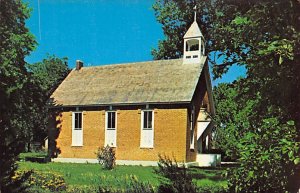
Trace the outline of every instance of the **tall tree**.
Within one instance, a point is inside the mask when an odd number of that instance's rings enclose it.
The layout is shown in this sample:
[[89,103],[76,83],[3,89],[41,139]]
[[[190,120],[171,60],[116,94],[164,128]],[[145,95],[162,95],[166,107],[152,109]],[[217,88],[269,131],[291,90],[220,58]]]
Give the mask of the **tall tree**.
[[[164,40],[159,40],[158,45],[158,49],[153,49],[152,52],[154,59],[169,59],[178,58],[182,56],[183,46],[183,38],[184,34],[193,21],[193,8],[196,3],[192,1],[173,0],[169,1],[165,0],[158,0],[154,3],[153,7],[157,21],[162,24],[163,31],[165,38]],[[197,2],[198,7],[202,7],[201,12],[203,15],[207,15],[210,5],[202,1]],[[208,21],[204,18],[198,17],[197,20],[200,20],[201,24],[208,25]],[[206,35],[206,28],[204,28]]]
[[29,131],[29,138],[27,142],[28,146],[27,150],[30,150],[30,145],[33,141],[38,142],[42,142],[47,135],[47,128],[48,120],[50,112],[48,110],[48,102],[49,98],[52,93],[66,76],[70,72],[67,63],[67,58],[59,58],[55,56],[48,55],[46,58],[39,62],[32,64],[28,64],[27,68],[30,74],[30,76],[34,82],[35,86],[30,88],[36,88],[35,93],[32,89],[32,93],[36,95],[31,97],[33,98],[35,97],[34,103],[32,105],[32,112],[34,115],[32,118],[31,124],[33,125],[32,130]]
[[[220,109],[219,112],[223,111],[222,124],[234,131],[239,133],[240,137],[237,148],[241,167],[233,174],[230,182],[235,191],[283,191],[293,184],[298,184],[292,179],[296,177],[295,169],[299,166],[300,106],[300,92],[296,92],[300,89],[299,75],[300,69],[300,21],[300,2],[296,0],[259,1],[255,0],[236,1],[226,0],[197,1],[157,0],[153,7],[156,13],[157,20],[162,24],[166,39],[159,42],[158,49],[153,50],[153,55],[155,59],[174,57],[180,57],[182,53],[182,34],[178,33],[179,29],[184,31],[189,24],[183,21],[192,21],[193,6],[198,5],[198,20],[206,41],[206,46],[215,77],[221,77],[234,64],[246,66],[247,72],[246,77],[234,85],[236,93],[233,99],[238,104],[232,107],[236,109],[236,113],[230,112],[230,108]],[[226,113],[234,113],[226,119]],[[220,91],[231,88],[220,87]],[[271,167],[268,163],[274,163],[275,167]],[[230,94],[230,90],[224,93]]]
[[247,118],[251,112],[252,108],[241,108],[241,105],[244,105],[244,101],[241,101],[242,99],[238,97],[238,81],[236,81],[231,84],[227,83],[222,83],[215,87],[214,88],[214,96],[215,102],[216,114],[214,118],[216,125],[214,132],[213,143],[214,148],[223,150],[224,154],[224,159],[235,160],[239,157],[239,151],[237,146],[239,139],[243,136],[246,131],[243,129],[243,125],[247,122]]
[[53,91],[66,76],[69,72],[70,71],[68,67],[67,62],[68,59],[66,57],[62,58],[59,58],[54,55],[48,55],[47,57],[40,62],[34,63],[35,64],[30,64],[27,66],[30,73],[31,72],[35,80],[37,80],[39,85],[44,93],[47,100],[50,95],[51,95]]
[[30,88],[31,81],[28,79],[28,75],[26,71],[24,58],[35,48],[36,43],[33,36],[25,25],[25,21],[29,16],[29,8],[19,0],[1,0],[0,3],[0,102],[0,166],[0,192],[10,192],[17,191],[11,179],[16,168],[16,164],[15,162],[19,153],[22,149],[28,123],[28,117],[31,113],[28,104],[33,100],[26,96],[28,95],[27,88]]

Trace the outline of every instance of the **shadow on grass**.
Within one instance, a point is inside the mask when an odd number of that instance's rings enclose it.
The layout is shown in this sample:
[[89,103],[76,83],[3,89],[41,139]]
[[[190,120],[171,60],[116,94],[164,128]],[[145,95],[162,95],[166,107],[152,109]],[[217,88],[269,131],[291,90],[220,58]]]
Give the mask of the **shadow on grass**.
[[199,180],[202,179],[208,179],[214,181],[224,181],[224,176],[223,178],[222,174],[210,176],[203,174],[191,174],[192,178],[195,179]]
[[208,179],[212,181],[218,182],[226,180],[223,174],[225,173],[226,169],[222,168],[204,168],[206,169],[200,168],[192,168],[191,173],[190,173],[193,179],[201,180],[202,179]]
[[21,153],[19,156],[19,161],[26,161],[40,163],[48,163],[50,161],[48,156],[46,152],[28,152],[24,153]]
[[25,161],[35,162],[40,163],[48,163],[49,161],[49,160],[48,156],[44,156],[46,157],[25,157]]

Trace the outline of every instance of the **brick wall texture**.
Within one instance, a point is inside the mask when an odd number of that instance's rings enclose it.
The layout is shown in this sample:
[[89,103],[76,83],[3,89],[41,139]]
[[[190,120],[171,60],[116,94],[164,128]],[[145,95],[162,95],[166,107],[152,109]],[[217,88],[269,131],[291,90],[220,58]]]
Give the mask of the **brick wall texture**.
[[[158,161],[158,154],[166,155],[170,157],[174,157],[177,161],[181,162],[194,161],[196,153],[190,151],[189,147],[190,143],[190,135],[188,115],[188,108],[179,108],[177,109],[154,109],[154,148],[140,148],[141,124],[141,109],[127,109],[117,110],[117,133],[116,156],[117,160]],[[56,140],[59,153],[58,157],[63,158],[97,158],[95,153],[99,147],[103,147],[105,139],[105,110],[83,110],[83,147],[72,147],[72,111],[67,111],[61,112],[57,119],[60,122],[58,126],[59,130],[59,134]]]

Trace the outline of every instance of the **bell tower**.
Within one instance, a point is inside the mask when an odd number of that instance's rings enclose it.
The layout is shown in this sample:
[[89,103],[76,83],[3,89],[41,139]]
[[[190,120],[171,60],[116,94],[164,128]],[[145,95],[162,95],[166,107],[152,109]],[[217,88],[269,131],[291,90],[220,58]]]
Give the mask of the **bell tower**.
[[183,54],[184,52],[183,59],[183,63],[186,64],[196,63],[200,63],[201,57],[205,55],[205,42],[204,38],[196,21],[196,7],[194,7],[195,12],[194,13],[194,21],[184,36],[184,47]]

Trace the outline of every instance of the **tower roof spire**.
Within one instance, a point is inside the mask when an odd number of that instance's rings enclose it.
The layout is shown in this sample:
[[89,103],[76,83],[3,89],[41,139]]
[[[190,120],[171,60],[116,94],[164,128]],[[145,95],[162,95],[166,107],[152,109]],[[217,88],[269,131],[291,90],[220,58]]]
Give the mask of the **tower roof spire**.
[[197,14],[196,15],[197,6],[195,5],[193,9],[194,11],[194,21],[184,36],[184,38],[190,38],[203,36],[198,25],[196,20]]

